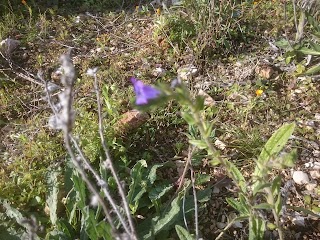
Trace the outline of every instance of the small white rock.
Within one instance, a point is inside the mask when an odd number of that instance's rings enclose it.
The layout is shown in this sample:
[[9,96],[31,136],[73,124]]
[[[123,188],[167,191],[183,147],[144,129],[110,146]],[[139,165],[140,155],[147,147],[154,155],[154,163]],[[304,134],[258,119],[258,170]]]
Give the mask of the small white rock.
[[297,214],[296,215],[292,220],[292,222],[296,225],[301,226],[305,226],[305,222],[304,219],[305,221],[304,217]]
[[312,153],[314,157],[316,157],[320,158],[320,151],[318,150],[314,150]]
[[218,149],[223,150],[226,148],[226,144],[221,141],[222,140],[217,139],[214,143],[214,144]]
[[15,49],[20,45],[20,41],[14,39],[8,38],[6,39],[1,41],[0,44],[0,52],[4,54],[6,54],[10,56]]
[[314,163],[312,162],[308,162],[303,165],[307,168],[312,168],[314,165]]
[[165,75],[166,71],[166,70],[160,67],[155,68],[152,72],[152,75],[157,77],[161,77]]
[[319,170],[320,168],[320,162],[315,162],[313,166],[313,168]]
[[178,76],[181,80],[185,80],[185,81],[189,79],[189,77],[195,75],[195,72],[196,74],[198,70],[195,66],[191,65],[187,65],[180,67],[177,71]]
[[217,222],[216,225],[219,229],[222,229],[226,227],[226,223],[221,222]]
[[315,183],[309,183],[307,184],[306,184],[305,188],[307,189],[305,190],[312,191],[317,187],[317,184]]
[[309,178],[307,173],[305,173],[302,171],[294,171],[293,174],[292,179],[293,177],[294,182],[300,185],[306,184],[310,182]]
[[243,224],[239,221],[235,221],[232,225],[234,228],[243,228]]
[[313,170],[309,172],[312,179],[320,179],[320,171],[318,170]]
[[212,192],[216,194],[220,193],[220,188],[219,188],[215,186],[214,185],[213,190]]

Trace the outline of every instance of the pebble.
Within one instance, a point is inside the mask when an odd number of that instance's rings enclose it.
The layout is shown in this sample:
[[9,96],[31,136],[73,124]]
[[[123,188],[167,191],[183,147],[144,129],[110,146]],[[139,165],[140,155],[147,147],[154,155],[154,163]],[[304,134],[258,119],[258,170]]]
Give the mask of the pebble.
[[216,225],[219,229],[222,229],[226,227],[226,223],[221,222],[217,222]]
[[302,185],[310,182],[308,175],[308,174],[302,171],[294,171],[292,177],[295,183],[296,183],[300,185]]
[[317,186],[317,184],[315,183],[310,183],[306,184],[305,188],[309,191],[313,191]]
[[312,179],[320,179],[320,171],[318,170],[313,170],[309,172]]

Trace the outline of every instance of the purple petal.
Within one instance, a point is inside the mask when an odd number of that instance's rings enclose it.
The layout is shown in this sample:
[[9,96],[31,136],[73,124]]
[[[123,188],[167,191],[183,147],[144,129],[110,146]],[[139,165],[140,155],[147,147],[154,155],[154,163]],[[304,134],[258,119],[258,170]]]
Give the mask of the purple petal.
[[143,91],[143,93],[147,99],[153,99],[158,97],[161,93],[159,90],[151,86],[145,85],[143,87],[142,93]]
[[161,93],[160,91],[152,86],[144,84],[143,82],[132,77],[131,79],[130,79],[134,87],[135,95],[136,93],[136,104],[139,105],[143,105],[148,103],[148,100],[154,99],[158,97]]

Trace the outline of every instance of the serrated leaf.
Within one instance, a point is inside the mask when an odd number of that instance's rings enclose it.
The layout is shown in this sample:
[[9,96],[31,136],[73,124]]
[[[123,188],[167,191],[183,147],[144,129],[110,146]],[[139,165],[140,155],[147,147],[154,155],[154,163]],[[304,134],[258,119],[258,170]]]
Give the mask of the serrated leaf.
[[176,224],[175,229],[180,240],[193,240],[196,238],[192,237],[192,236],[186,229],[178,225],[177,226]]

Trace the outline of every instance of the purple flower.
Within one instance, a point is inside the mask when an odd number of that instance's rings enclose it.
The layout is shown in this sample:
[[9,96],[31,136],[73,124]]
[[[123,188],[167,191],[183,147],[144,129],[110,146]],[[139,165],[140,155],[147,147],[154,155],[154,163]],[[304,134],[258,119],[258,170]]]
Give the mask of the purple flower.
[[149,100],[155,99],[158,98],[161,93],[160,91],[152,86],[144,84],[142,81],[136,79],[136,78],[133,77],[129,80],[132,82],[136,96],[136,105],[143,105],[148,104]]

